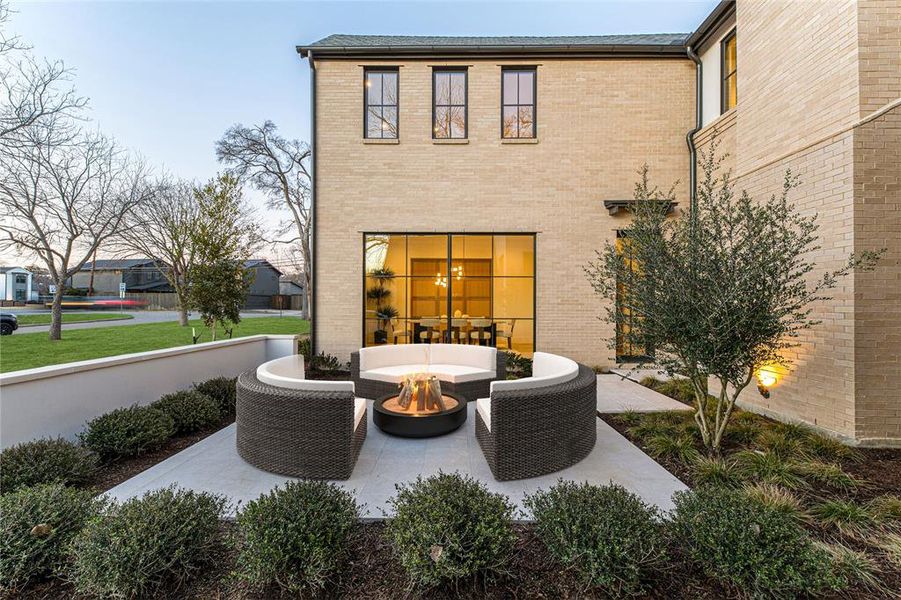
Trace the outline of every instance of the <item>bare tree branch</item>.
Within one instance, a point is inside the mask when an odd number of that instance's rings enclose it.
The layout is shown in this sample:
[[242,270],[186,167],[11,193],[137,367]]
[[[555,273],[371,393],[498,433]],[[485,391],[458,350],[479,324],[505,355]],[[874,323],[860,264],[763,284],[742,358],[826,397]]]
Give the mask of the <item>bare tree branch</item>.
[[312,275],[310,267],[312,256],[312,242],[311,178],[309,167],[311,152],[307,144],[297,140],[289,140],[280,136],[274,123],[267,120],[263,124],[249,127],[239,124],[230,127],[216,145],[217,158],[229,167],[229,173],[250,182],[252,186],[266,194],[269,208],[287,210],[291,216],[290,220],[282,223],[280,234],[284,234],[293,228],[297,236],[288,242],[297,242],[303,262],[308,307],[312,298]]

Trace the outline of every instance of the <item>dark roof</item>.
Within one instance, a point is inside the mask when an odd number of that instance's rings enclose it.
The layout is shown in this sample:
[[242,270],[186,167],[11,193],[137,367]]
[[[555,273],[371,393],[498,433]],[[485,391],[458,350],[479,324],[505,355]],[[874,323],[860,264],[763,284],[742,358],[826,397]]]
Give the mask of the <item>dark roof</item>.
[[266,267],[270,268],[275,271],[280,275],[284,274],[280,270],[276,268],[268,261],[264,259],[250,259],[244,262],[245,269],[248,269],[260,267]]
[[719,26],[735,12],[736,6],[735,0],[722,0],[701,24],[694,33],[689,36],[685,43],[686,46],[690,46],[696,51]]
[[12,266],[10,267],[0,267],[0,273],[5,273],[15,269],[20,269],[25,270],[20,267],[16,266]]
[[[97,260],[95,270],[121,270],[149,264],[155,264],[154,260],[147,258],[141,258],[139,259],[111,259]],[[93,262],[87,262],[82,267],[80,271],[91,270]]]
[[565,52],[570,53],[671,53],[684,54],[684,43],[689,34],[683,33],[664,33],[660,34],[637,34],[582,36],[495,36],[481,37],[459,36],[410,36],[333,34],[306,46],[301,46],[296,49],[303,57],[312,51],[317,55],[403,54],[484,54],[523,53],[532,54]]

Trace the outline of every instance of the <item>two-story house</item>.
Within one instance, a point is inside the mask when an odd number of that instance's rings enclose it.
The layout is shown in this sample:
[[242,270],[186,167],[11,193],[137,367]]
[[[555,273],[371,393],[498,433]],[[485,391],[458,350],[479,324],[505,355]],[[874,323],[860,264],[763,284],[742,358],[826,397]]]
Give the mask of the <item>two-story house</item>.
[[333,35],[297,49],[311,67],[314,194],[313,333],[315,349],[343,356],[363,345],[444,340],[459,343],[486,343],[528,354],[539,348],[603,367],[642,353],[621,343],[608,347],[616,332],[600,318],[606,308],[590,288],[582,269],[604,242],[616,240],[629,226],[628,206],[638,171],[645,163],[662,188],[677,181],[675,211],[689,210],[698,149],[704,149],[716,133],[738,186],[758,196],[779,191],[787,166],[799,172],[804,182],[793,198],[805,212],[819,214],[822,246],[815,259],[821,269],[830,269],[851,251],[887,247],[889,251],[875,272],[854,274],[836,292],[834,301],[816,308],[823,323],[800,341],[795,370],[782,376],[767,400],[752,390],[744,400],[759,410],[807,422],[835,434],[873,444],[901,442],[901,13],[889,0],[775,2],[722,2],[694,33],[555,37],[446,37]]

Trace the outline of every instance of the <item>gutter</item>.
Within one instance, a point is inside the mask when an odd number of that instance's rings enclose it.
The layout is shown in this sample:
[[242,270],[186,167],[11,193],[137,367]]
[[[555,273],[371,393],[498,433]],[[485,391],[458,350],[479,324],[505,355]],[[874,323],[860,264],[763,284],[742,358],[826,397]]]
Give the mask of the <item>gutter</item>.
[[309,51],[307,55],[309,60],[311,93],[310,107],[311,125],[311,167],[312,171],[311,192],[311,203],[310,212],[312,221],[311,246],[310,303],[308,307],[310,322],[310,341],[311,353],[314,357],[317,353],[316,337],[317,273],[316,267],[318,254],[317,250],[318,242],[316,213],[317,187],[316,181],[318,172],[317,163],[317,131],[316,108],[317,103],[316,90],[316,71],[313,53]]
[[340,57],[347,58],[378,55],[416,57],[489,55],[494,56],[550,56],[562,54],[569,57],[628,56],[658,56],[663,55],[684,56],[684,47],[683,43],[653,44],[562,45],[541,45],[445,46],[435,45],[377,46],[297,46],[296,50],[301,57],[311,56],[313,52],[322,57]]
[[686,137],[686,141],[689,149],[690,167],[689,177],[690,193],[689,215],[691,220],[693,231],[697,208],[697,152],[694,140],[694,136],[702,127],[702,90],[703,68],[701,60],[691,46],[687,46],[686,49],[687,56],[696,64],[696,122],[695,127],[687,132]]

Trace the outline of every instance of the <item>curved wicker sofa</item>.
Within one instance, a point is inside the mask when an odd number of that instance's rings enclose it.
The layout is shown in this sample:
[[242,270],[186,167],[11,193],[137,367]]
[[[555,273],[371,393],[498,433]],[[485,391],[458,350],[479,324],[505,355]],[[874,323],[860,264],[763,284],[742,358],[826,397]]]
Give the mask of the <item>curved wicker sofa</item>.
[[304,376],[303,356],[296,355],[270,361],[239,376],[237,383],[236,429],[238,453],[245,461],[263,470],[294,477],[333,479],[346,479],[350,477],[367,433],[366,399],[356,397],[353,382],[306,380]]
[[489,397],[477,400],[476,421],[476,437],[496,480],[517,480],[547,474],[566,468],[580,461],[590,453],[596,442],[597,422],[596,394],[597,378],[592,369],[563,357],[536,351],[533,357],[533,377],[516,380],[492,382]]
[[363,397],[375,399],[396,392],[404,376],[413,373],[426,372],[436,375],[441,382],[442,389],[459,394],[469,400],[488,395],[491,382],[506,379],[506,355],[495,348],[472,345],[454,344],[401,344],[364,348],[351,354],[351,374],[358,394]]

